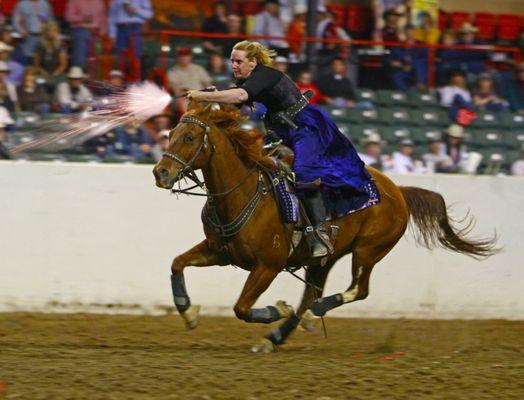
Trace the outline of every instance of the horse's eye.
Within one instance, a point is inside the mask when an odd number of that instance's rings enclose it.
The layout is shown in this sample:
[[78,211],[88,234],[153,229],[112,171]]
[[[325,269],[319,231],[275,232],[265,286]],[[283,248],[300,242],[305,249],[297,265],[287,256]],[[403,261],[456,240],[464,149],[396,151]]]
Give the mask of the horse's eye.
[[184,139],[185,143],[193,143],[195,139],[195,137],[191,134],[186,134]]

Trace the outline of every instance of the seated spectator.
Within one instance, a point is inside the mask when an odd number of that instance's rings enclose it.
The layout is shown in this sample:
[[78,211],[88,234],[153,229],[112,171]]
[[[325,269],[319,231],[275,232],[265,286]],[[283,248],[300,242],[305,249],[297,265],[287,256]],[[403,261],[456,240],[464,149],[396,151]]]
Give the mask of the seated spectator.
[[144,128],[148,134],[149,138],[152,143],[158,143],[161,138],[161,133],[165,131],[170,131],[173,127],[173,122],[170,115],[166,114],[159,114],[154,116],[149,120],[147,124],[144,124]]
[[403,139],[399,145],[398,151],[393,152],[391,157],[391,161],[387,168],[384,168],[384,171],[390,173],[408,174],[411,173],[421,173],[426,172],[421,161],[416,159],[414,155],[414,149],[415,143],[410,139]]
[[93,98],[92,94],[83,82],[86,77],[80,67],[71,67],[71,68],[67,76],[68,80],[66,82],[62,82],[57,85],[55,92],[55,98],[60,107],[60,111],[64,113],[70,113],[79,112],[88,108]]
[[[426,88],[428,78],[427,63],[427,49],[418,47],[406,46],[408,47],[389,47],[390,53],[388,57],[388,63],[391,75],[392,85],[394,89],[405,91],[416,85],[418,89],[422,90]],[[415,44],[419,43],[414,38],[414,26],[407,24],[403,33],[405,38],[403,42],[407,44]]]
[[477,170],[483,157],[478,153],[472,152],[468,152],[467,148],[463,142],[465,135],[464,128],[460,125],[452,123],[446,131],[444,146],[444,154],[447,154],[451,158],[453,165],[449,168],[448,172],[454,172],[474,174]]
[[475,108],[473,102],[471,93],[467,88],[465,76],[462,72],[456,71],[451,75],[451,77],[448,85],[437,90],[440,96],[440,104],[444,107],[450,108],[450,117],[455,120],[459,114],[460,110],[465,110],[474,111]]
[[[468,74],[468,81],[471,82],[476,78],[473,76],[486,71],[486,62],[488,55],[488,53],[484,51],[474,50],[460,50],[460,56],[463,70]],[[466,45],[478,45],[485,44],[476,39],[476,32],[479,30],[469,22],[465,22],[461,27],[459,31],[459,39],[457,44]]]
[[[460,70],[462,58],[461,51],[450,47],[440,48],[436,50],[436,73],[437,85],[444,85],[452,72]],[[455,36],[453,30],[449,30],[444,32],[441,38],[441,44],[444,46],[452,46],[456,44]]]
[[515,75],[515,79],[513,80],[512,84],[508,85],[505,97],[508,99],[512,110],[521,114],[524,114],[524,62],[516,67]]
[[94,154],[98,156],[102,160],[114,156],[114,147],[115,135],[113,130],[102,135],[98,135],[85,141],[82,146],[87,153]]
[[107,96],[118,93],[122,91],[126,88],[126,83],[124,75],[121,70],[111,70],[108,75],[108,79],[103,82],[100,87],[96,87],[96,94],[99,96]]
[[425,11],[421,11],[417,16],[418,22],[417,26],[414,31],[413,35],[414,39],[420,42],[431,44],[438,44],[440,37],[440,30],[436,25],[435,20],[429,12]]
[[298,73],[296,84],[299,89],[303,93],[308,90],[312,90],[314,92],[314,96],[310,99],[310,103],[315,104],[324,103],[326,99],[325,94],[321,93],[317,86],[313,82],[312,76],[311,72],[305,70]]
[[232,77],[232,73],[228,70],[225,58],[221,55],[215,53],[210,56],[208,64],[208,71],[211,79],[212,85],[216,87],[219,90],[223,90],[231,87],[233,83]]
[[[227,17],[227,34],[244,34],[243,22],[242,17],[232,14]],[[227,59],[229,59],[234,45],[240,40],[236,38],[228,38],[226,39],[220,39],[219,46],[219,53],[223,55]]]
[[34,56],[34,66],[38,69],[39,73],[45,77],[50,82],[56,84],[58,79],[63,75],[67,67],[68,61],[68,57],[66,48],[61,39],[58,24],[52,21],[43,26],[42,37],[36,48]]
[[16,87],[6,79],[10,71],[9,67],[4,61],[0,61],[0,105],[6,109],[11,112],[18,110],[19,108],[16,90]]
[[176,65],[167,71],[167,79],[173,92],[178,96],[189,90],[199,90],[211,86],[211,78],[207,72],[202,66],[192,63],[192,49],[185,47],[178,49],[177,56]]
[[508,102],[497,95],[495,89],[493,80],[489,74],[481,74],[477,81],[477,89],[473,97],[473,101],[477,109],[491,111],[495,112],[508,110],[509,106]]
[[364,148],[364,152],[359,154],[359,156],[364,163],[376,169],[381,170],[387,169],[391,167],[391,158],[387,155],[382,155],[382,139],[378,133],[371,133],[366,136],[361,142]]
[[24,70],[24,66],[11,58],[11,55],[13,48],[0,40],[0,61],[4,61],[8,65],[10,72],[6,79],[11,83],[16,86],[20,85],[22,81],[22,77]]
[[[214,14],[207,18],[205,20],[202,26],[202,32],[209,33],[227,33],[227,7],[225,2],[221,1],[217,1],[215,4]],[[221,45],[221,38],[208,38],[203,43],[203,47],[208,51],[212,53],[221,53],[222,50]]]
[[352,82],[346,77],[346,64],[342,58],[334,58],[331,63],[331,71],[330,73],[319,78],[319,79],[316,83],[319,89],[326,97],[326,102],[330,105],[342,107],[352,107],[355,105],[356,95]]
[[19,33],[15,32],[11,26],[0,27],[0,42],[2,42],[8,46],[10,46],[12,49],[10,56],[10,59],[18,63],[23,65],[26,60],[25,56],[23,52],[22,45],[21,41],[22,37]]
[[[290,24],[288,28],[287,36],[297,38],[304,38],[306,35],[306,24],[307,6],[303,4],[297,4],[294,8],[294,17]],[[304,60],[304,41],[297,39],[295,40],[290,40],[289,43],[290,49],[290,53],[289,57],[292,62],[298,62]]]
[[5,130],[6,126],[14,124],[15,122],[11,117],[8,112],[5,108],[0,106],[0,159],[10,159],[12,158],[8,148],[4,145],[7,141],[7,134]]
[[445,154],[444,143],[442,139],[441,134],[430,139],[428,143],[428,152],[422,156],[422,160],[428,173],[433,173],[435,172],[440,173],[444,173],[453,172],[453,161],[449,155]]
[[524,144],[522,144],[520,150],[520,159],[514,162],[511,166],[511,174],[517,176],[524,176]]
[[282,56],[276,56],[274,60],[273,67],[281,72],[285,74],[288,74],[288,69],[289,65],[288,60],[286,57]]
[[137,161],[147,158],[152,158],[152,143],[149,137],[138,123],[133,122],[120,127],[115,128],[114,132],[115,136],[113,145],[115,154],[130,156]]
[[155,162],[159,162],[162,158],[164,153],[168,151],[169,145],[169,137],[170,131],[166,129],[159,132],[159,139],[157,142],[153,144],[151,153],[153,158]]
[[[285,29],[283,21],[280,18],[280,8],[278,0],[266,0],[263,11],[256,15],[254,26],[252,33],[253,35],[285,37]],[[287,56],[289,53],[289,45],[287,41],[279,39],[260,39],[259,42],[268,48],[276,51],[280,55]]]
[[20,105],[21,110],[39,113],[45,113],[50,111],[51,101],[50,97],[46,88],[44,85],[38,82],[38,70],[34,67],[29,66],[25,70],[22,83],[17,89],[17,95]]

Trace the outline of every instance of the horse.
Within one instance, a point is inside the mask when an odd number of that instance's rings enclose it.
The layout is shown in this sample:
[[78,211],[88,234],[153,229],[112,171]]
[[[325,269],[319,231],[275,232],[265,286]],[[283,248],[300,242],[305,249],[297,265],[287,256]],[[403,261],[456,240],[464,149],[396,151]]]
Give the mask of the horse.
[[[369,280],[373,267],[389,253],[404,234],[411,219],[418,243],[429,249],[439,247],[478,258],[488,257],[496,252],[496,237],[484,239],[467,239],[469,225],[459,230],[448,215],[445,201],[440,194],[423,188],[397,186],[388,177],[372,167],[366,166],[381,196],[380,203],[348,215],[333,219],[330,224],[339,227],[332,254],[320,259],[313,259],[304,240],[295,248],[291,239],[294,229],[293,224],[285,224],[281,221],[275,199],[264,171],[275,169],[275,160],[264,150],[262,133],[255,129],[245,127],[244,118],[234,106],[191,103],[188,110],[170,133],[168,148],[153,170],[157,187],[172,190],[175,183],[187,176],[206,191],[207,201],[202,213],[205,239],[187,251],[175,257],[171,265],[172,288],[176,307],[189,329],[198,326],[200,306],[192,304],[185,288],[184,269],[189,266],[196,267],[235,265],[250,272],[233,310],[236,317],[250,323],[268,323],[284,319],[281,325],[269,333],[253,351],[268,352],[276,350],[300,324],[309,329],[312,322],[336,307],[366,298],[369,293]],[[282,270],[293,270],[306,267],[305,279],[306,285],[300,305],[296,311],[284,302],[262,308],[252,308],[256,301]],[[323,289],[330,270],[339,259],[352,252],[352,280],[345,292],[323,297]],[[196,169],[202,172],[204,183],[195,174]]]

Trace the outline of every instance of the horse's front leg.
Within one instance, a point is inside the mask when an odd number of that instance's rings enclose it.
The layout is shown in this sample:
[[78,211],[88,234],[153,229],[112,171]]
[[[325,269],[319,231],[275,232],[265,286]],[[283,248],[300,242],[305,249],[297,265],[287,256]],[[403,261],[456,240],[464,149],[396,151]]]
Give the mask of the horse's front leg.
[[189,329],[194,329],[198,325],[200,305],[192,305],[186,289],[183,271],[187,266],[195,266],[200,267],[216,265],[226,265],[229,263],[226,257],[221,253],[215,251],[210,247],[207,239],[206,239],[186,252],[176,257],[173,261],[171,267],[172,274],[171,277],[171,283],[174,301],[176,307]]
[[245,284],[241,294],[234,308],[234,312],[238,318],[251,323],[271,323],[294,313],[293,308],[282,301],[277,302],[276,306],[269,306],[262,308],[252,308],[259,297],[269,286],[274,279],[278,274],[280,270],[271,268],[264,265],[257,265],[251,271]]

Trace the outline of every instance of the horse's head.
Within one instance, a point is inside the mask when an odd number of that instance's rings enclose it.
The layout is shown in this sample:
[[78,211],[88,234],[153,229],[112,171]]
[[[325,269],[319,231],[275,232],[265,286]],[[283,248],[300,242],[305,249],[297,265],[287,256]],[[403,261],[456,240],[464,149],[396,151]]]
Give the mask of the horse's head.
[[[219,128],[226,128],[237,120],[229,111],[227,106],[220,106],[213,104],[203,107],[197,103],[191,103],[187,112],[182,117],[176,127],[170,131],[168,148],[164,153],[162,158],[156,165],[153,170],[157,186],[170,190],[176,182],[207,165],[214,150],[214,146],[219,138],[214,134],[215,140],[211,139],[212,132]],[[215,115],[218,110],[222,117]]]

